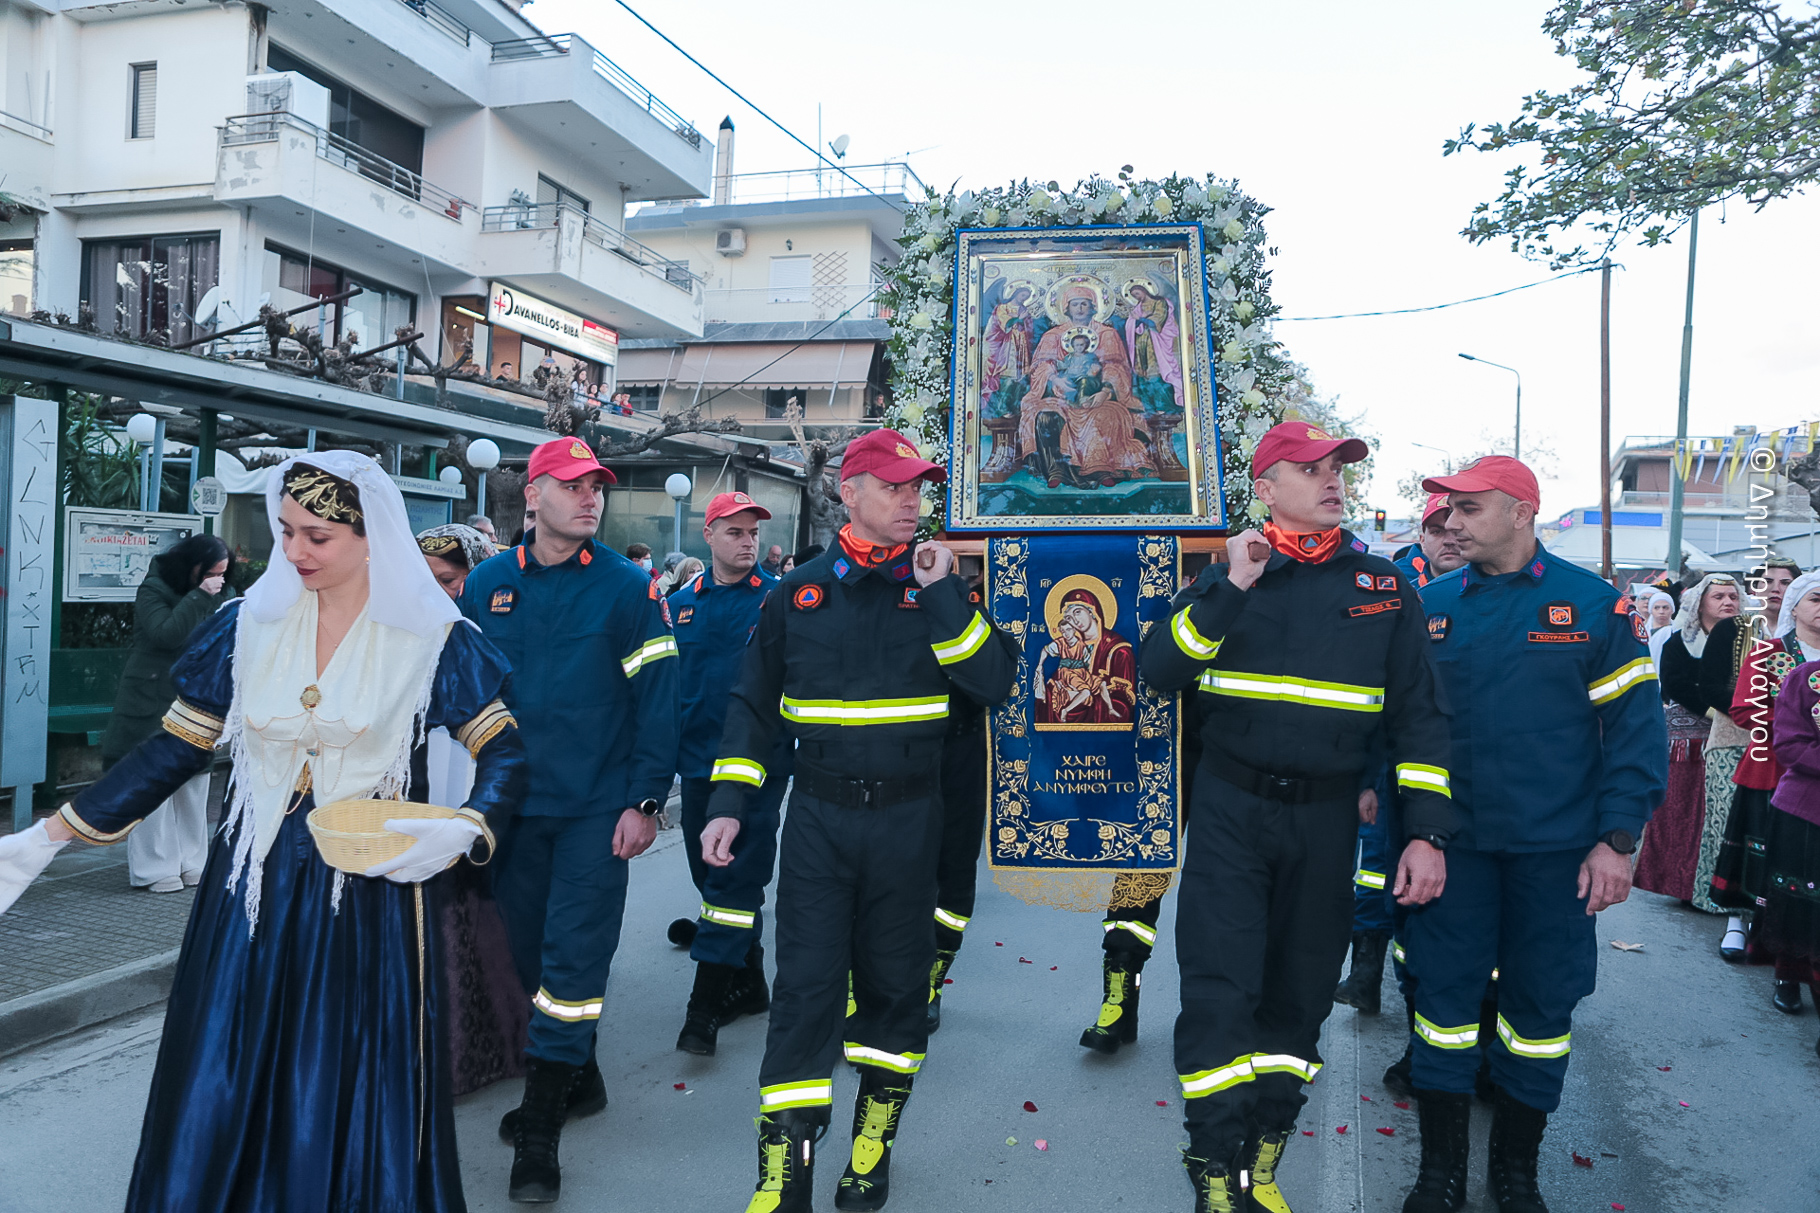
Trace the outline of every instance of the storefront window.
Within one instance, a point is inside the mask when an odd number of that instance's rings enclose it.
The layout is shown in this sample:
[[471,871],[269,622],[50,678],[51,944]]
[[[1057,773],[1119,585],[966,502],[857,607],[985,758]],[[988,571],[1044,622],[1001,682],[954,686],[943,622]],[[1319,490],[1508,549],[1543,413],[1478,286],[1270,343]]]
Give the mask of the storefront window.
[[85,242],[81,293],[84,302],[91,306],[101,331],[139,339],[160,338],[177,344],[197,336],[194,320],[199,302],[218,282],[219,234],[201,234]]

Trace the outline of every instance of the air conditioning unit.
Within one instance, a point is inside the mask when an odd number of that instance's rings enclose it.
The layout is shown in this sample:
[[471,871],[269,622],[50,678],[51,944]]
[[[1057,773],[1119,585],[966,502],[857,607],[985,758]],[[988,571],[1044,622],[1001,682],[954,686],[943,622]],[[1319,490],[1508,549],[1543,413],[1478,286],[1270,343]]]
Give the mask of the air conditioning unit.
[[275,72],[246,77],[247,114],[287,113],[325,130],[329,125],[330,98],[328,89],[296,72]]
[[730,257],[744,256],[747,246],[745,229],[733,228],[720,230],[716,234],[716,252],[723,256]]

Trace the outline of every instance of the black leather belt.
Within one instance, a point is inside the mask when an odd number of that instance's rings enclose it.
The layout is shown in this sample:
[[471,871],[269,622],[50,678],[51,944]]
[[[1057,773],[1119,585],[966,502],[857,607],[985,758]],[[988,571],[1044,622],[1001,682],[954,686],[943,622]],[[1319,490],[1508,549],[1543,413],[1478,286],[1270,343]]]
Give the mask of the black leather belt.
[[1294,804],[1333,800],[1355,795],[1361,790],[1358,775],[1311,779],[1292,778],[1273,775],[1243,766],[1224,756],[1210,760],[1211,770],[1221,779],[1242,790],[1265,799]]
[[796,789],[811,797],[845,808],[886,808],[913,801],[931,798],[935,793],[931,780],[904,779],[876,781],[853,780],[835,775],[798,760],[794,775]]

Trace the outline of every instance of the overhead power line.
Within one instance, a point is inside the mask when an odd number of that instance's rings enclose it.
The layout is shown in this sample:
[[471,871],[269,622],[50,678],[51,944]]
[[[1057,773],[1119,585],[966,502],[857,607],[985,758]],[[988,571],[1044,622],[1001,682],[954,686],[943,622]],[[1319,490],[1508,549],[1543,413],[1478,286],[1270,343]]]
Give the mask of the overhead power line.
[[1569,271],[1548,278],[1480,296],[1440,304],[1409,308],[1341,314],[1313,316],[1273,317],[1273,321],[1315,321],[1390,316],[1429,312],[1487,300],[1529,289],[1601,269],[1597,264]]

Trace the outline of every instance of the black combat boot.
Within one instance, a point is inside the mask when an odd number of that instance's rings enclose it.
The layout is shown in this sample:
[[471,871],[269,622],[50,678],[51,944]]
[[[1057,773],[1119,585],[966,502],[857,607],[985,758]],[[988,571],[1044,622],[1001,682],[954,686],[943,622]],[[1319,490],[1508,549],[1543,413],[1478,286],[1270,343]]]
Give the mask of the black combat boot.
[[1347,977],[1339,984],[1334,996],[1335,1002],[1353,1007],[1363,1014],[1376,1015],[1380,1013],[1382,976],[1389,933],[1375,931],[1354,932],[1352,939],[1351,968]]
[[1493,1121],[1489,1140],[1488,1187],[1501,1213],[1549,1213],[1539,1191],[1537,1174],[1539,1149],[1547,1124],[1548,1114],[1516,1100],[1501,1088],[1496,1091]]
[[1405,1049],[1400,1059],[1387,1068],[1382,1079],[1383,1085],[1394,1094],[1407,1098],[1413,1093],[1412,1076],[1415,1013],[1412,999],[1405,995],[1404,1000],[1409,1031],[1406,1040]]
[[1473,1097],[1465,1094],[1419,1090],[1414,1092],[1418,1102],[1421,1156],[1416,1184],[1403,1205],[1403,1213],[1457,1213],[1465,1204],[1470,1146],[1470,1120]]
[[698,961],[696,977],[686,1012],[685,1023],[677,1040],[676,1049],[698,1055],[711,1056],[716,1052],[718,1030],[721,1025],[732,984],[740,970],[733,966]]
[[[593,1115],[605,1110],[608,1104],[603,1078],[597,1060],[591,1055],[577,1075],[569,1091],[565,1121]],[[499,1138],[507,1144],[515,1144],[519,1109],[513,1108],[503,1115],[498,1128]]]
[[957,955],[957,950],[938,949],[931,971],[929,996],[926,1015],[926,1027],[929,1034],[935,1033],[939,1028],[941,1020],[941,1002],[946,976]]
[[1217,1161],[1195,1155],[1191,1146],[1184,1154],[1184,1162],[1195,1196],[1194,1213],[1242,1213],[1245,1207],[1239,1177],[1239,1168],[1230,1161]]
[[827,1129],[806,1109],[788,1109],[773,1115],[761,1115],[756,1121],[759,1137],[759,1182],[745,1213],[811,1213],[814,1152],[814,1144]]
[[1249,1184],[1244,1193],[1246,1213],[1293,1213],[1275,1180],[1275,1174],[1291,1134],[1291,1130],[1279,1130],[1259,1134],[1255,1143],[1247,1146],[1244,1170],[1248,1172]]
[[1137,1037],[1140,981],[1142,964],[1116,952],[1106,952],[1103,959],[1103,1000],[1096,1023],[1084,1031],[1079,1042],[1081,1046],[1106,1054],[1116,1054],[1121,1044],[1134,1043]]
[[764,952],[761,944],[754,940],[747,953],[743,967],[737,969],[729,988],[727,999],[721,1018],[723,1025],[742,1015],[758,1015],[768,1011],[770,1004],[769,990],[763,967]]
[[1498,1008],[1497,981],[1495,977],[1487,985],[1486,992],[1482,1000],[1479,1030],[1479,1065],[1475,1078],[1475,1096],[1479,1102],[1493,1106],[1496,1101],[1496,1087],[1491,1074],[1490,1061],[1490,1042],[1498,1038]]
[[865,1065],[860,1068],[860,1085],[855,1107],[850,1160],[839,1181],[835,1201],[836,1208],[845,1211],[882,1210],[889,1196],[889,1168],[898,1122],[911,1091],[912,1077]]
[[533,1057],[529,1059],[525,1090],[515,1126],[514,1155],[509,1182],[509,1200],[522,1203],[551,1203],[559,1199],[561,1187],[559,1145],[570,1094],[581,1070],[579,1066]]

